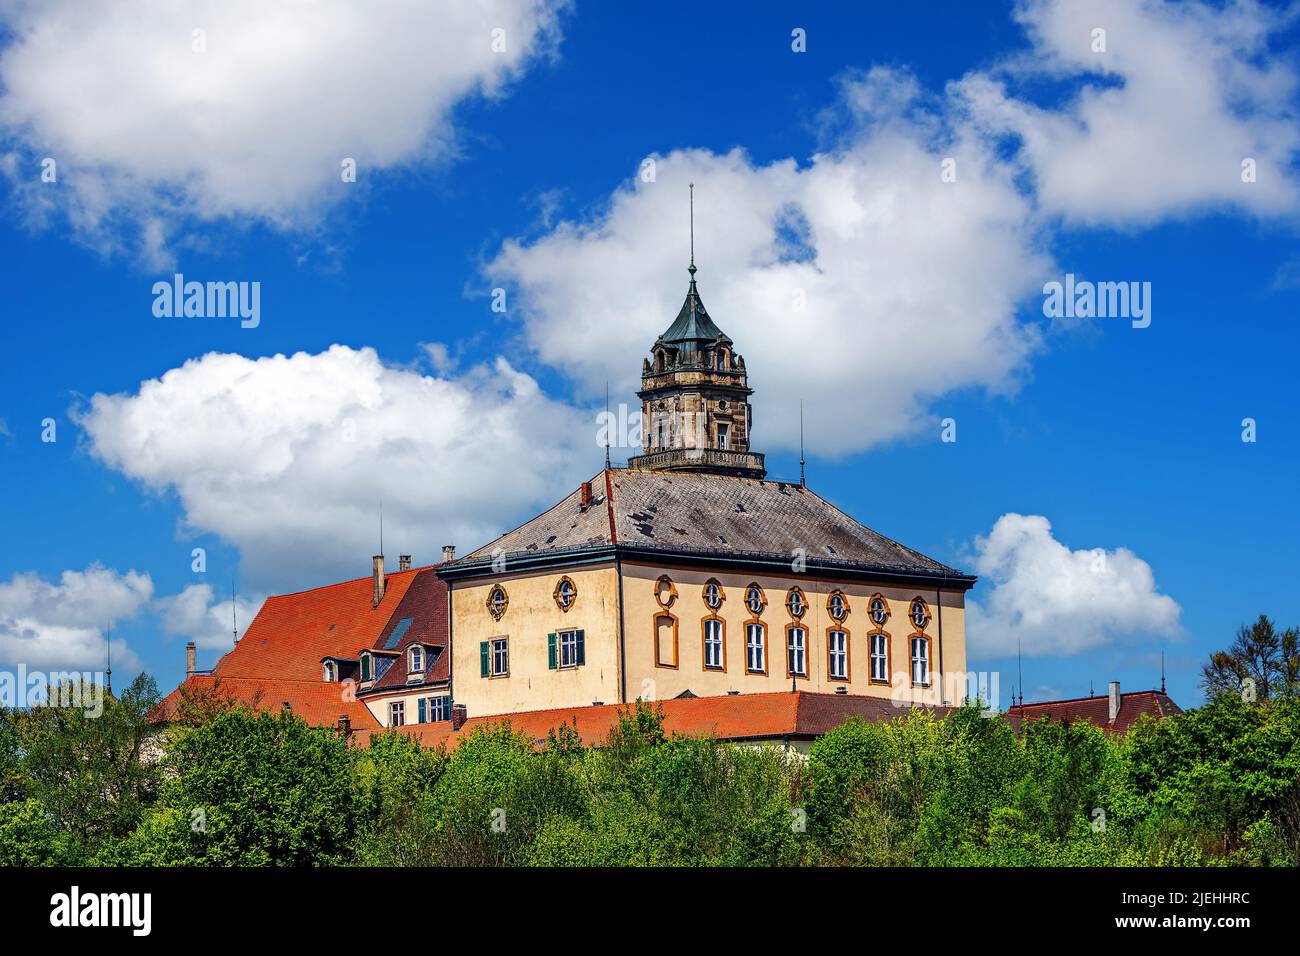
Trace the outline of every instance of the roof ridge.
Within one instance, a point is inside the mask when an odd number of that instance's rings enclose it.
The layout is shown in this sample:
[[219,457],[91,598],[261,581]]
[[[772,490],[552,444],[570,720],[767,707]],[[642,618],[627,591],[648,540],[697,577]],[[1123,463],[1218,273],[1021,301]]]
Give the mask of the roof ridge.
[[[1023,707],[1044,706],[1090,700],[1104,701],[1108,699],[1108,695],[1103,694],[1077,697],[1025,703],[1010,705],[1014,707]],[[1164,692],[1152,689],[1148,690],[1121,692],[1121,703],[1123,698],[1150,694],[1159,696]]]
[[[372,575],[365,575],[360,577],[345,580],[332,583],[281,594],[267,595],[265,601],[302,595],[370,580]],[[442,565],[441,562],[424,566],[414,567],[405,570],[385,571],[386,577],[416,573],[422,571],[431,570]]]

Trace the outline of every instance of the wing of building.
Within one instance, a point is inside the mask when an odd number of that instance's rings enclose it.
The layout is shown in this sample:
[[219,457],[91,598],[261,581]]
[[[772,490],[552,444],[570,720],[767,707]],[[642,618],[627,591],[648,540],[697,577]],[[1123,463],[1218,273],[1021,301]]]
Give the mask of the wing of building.
[[[605,467],[549,509],[458,560],[449,547],[437,566],[388,573],[377,555],[370,577],[268,600],[241,641],[206,675],[190,671],[188,688],[220,682],[234,695],[348,727],[419,726],[428,739],[454,739],[466,723],[509,714],[536,730],[555,715],[585,713],[584,725],[599,726],[614,707],[640,699],[667,702],[677,722],[743,739],[797,734],[804,706],[876,717],[907,705],[942,708],[964,700],[966,683],[965,595],[976,579],[862,524],[798,481],[768,480],[764,456],[751,448],[753,420],[746,362],[704,307],[693,261],[683,307],[642,363],[642,452],[621,468]],[[180,688],[165,702],[164,713],[175,715],[184,695]],[[784,732],[773,732],[772,707],[782,708]]]

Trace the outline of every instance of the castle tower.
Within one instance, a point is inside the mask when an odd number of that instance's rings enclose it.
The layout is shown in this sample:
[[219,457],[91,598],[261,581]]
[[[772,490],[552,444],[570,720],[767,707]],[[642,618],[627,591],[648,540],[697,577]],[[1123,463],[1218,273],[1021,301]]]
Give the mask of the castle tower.
[[643,454],[629,459],[628,468],[711,473],[761,479],[765,478],[764,456],[750,451],[751,410],[744,358],[734,350],[732,340],[715,325],[700,297],[696,283],[692,236],[689,288],[683,305],[672,325],[657,339],[643,365],[641,390]]

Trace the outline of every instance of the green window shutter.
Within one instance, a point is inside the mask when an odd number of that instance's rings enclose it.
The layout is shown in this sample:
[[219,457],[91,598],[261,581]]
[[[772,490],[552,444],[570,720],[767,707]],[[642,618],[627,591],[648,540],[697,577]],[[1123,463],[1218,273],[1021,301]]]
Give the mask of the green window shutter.
[[426,723],[426,698],[418,698],[418,723]]
[[480,645],[481,677],[486,677],[490,676],[490,645],[488,641],[482,641]]
[[441,716],[443,720],[448,720],[451,718],[452,702],[451,696],[444,696],[442,699],[443,704]]
[[576,633],[576,647],[577,665],[585,665],[585,630],[579,629]]
[[548,657],[548,667],[553,670],[558,668],[557,645],[557,637],[555,632],[550,632],[547,637]]

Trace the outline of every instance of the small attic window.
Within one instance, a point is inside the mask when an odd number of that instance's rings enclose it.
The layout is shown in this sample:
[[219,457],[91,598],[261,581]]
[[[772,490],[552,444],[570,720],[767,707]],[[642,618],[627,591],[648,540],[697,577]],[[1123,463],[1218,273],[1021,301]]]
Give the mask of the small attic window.
[[337,664],[332,660],[326,660],[323,664],[323,680],[326,682],[337,682]]
[[373,680],[373,663],[371,654],[368,652],[362,652],[360,659],[361,682],[368,682]]
[[411,675],[422,675],[425,668],[425,656],[423,646],[416,643],[409,648],[408,655],[408,673]]

